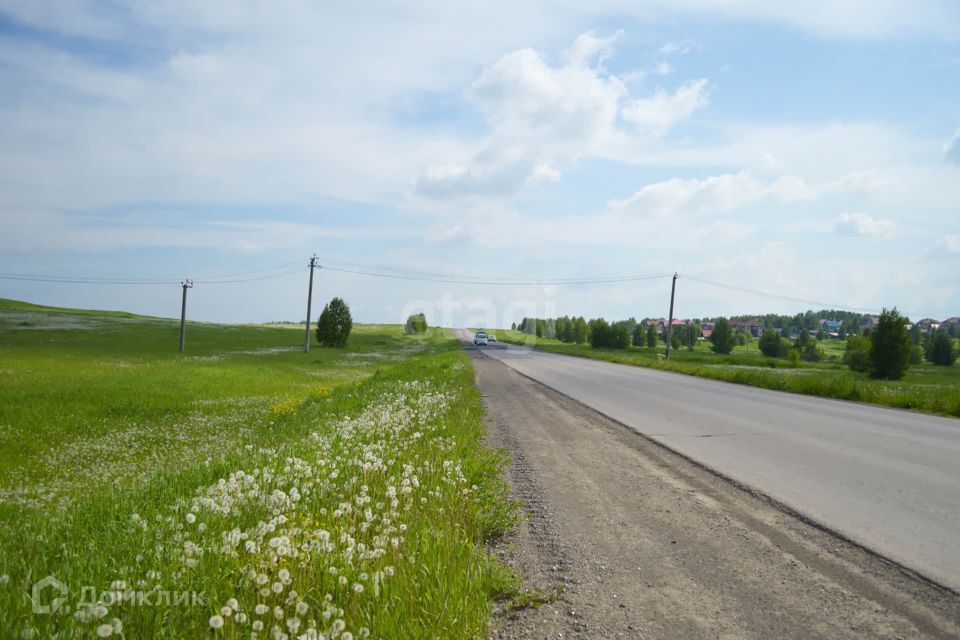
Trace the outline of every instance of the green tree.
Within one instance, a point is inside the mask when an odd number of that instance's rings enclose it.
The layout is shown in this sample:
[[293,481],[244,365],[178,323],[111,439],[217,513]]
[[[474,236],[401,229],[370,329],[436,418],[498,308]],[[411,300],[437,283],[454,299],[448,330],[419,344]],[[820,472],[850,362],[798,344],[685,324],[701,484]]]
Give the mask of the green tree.
[[577,344],[582,344],[586,342],[588,338],[589,330],[586,320],[581,316],[574,321],[574,342]]
[[920,345],[923,339],[923,334],[920,327],[918,323],[913,323],[909,331],[910,339],[914,345]]
[[765,330],[758,343],[761,352],[768,357],[782,358],[786,356],[789,349],[787,342],[772,328]]
[[906,327],[906,321],[895,308],[889,311],[884,309],[875,328],[871,333],[871,376],[875,378],[897,380],[902,378],[909,366],[909,358],[912,345]]
[[517,323],[515,322],[513,322],[511,326],[511,330],[514,331],[518,330],[517,329]]
[[732,350],[735,343],[729,320],[725,318],[719,318],[715,323],[714,329],[710,337],[711,347],[714,352],[721,354],[729,354]]
[[871,368],[871,341],[868,336],[850,335],[847,340],[846,349],[842,360],[848,365],[851,370],[861,372],[868,372]]
[[632,335],[632,342],[633,346],[642,348],[645,344],[646,340],[646,329],[642,323],[635,326]]
[[658,341],[658,334],[656,329],[656,325],[651,323],[647,325],[646,346],[651,349],[656,348]]
[[595,348],[601,348],[610,346],[610,327],[608,322],[602,318],[597,318],[590,321],[589,325],[591,346]]
[[323,309],[317,323],[316,333],[319,344],[323,346],[341,348],[345,346],[352,329],[352,319],[349,308],[342,298],[334,297]]
[[630,342],[629,324],[625,322],[618,322],[610,327],[608,338],[608,347],[616,349],[626,349]]
[[410,315],[406,321],[404,328],[404,333],[407,335],[425,334],[428,326],[424,313]]
[[952,366],[958,357],[957,349],[946,331],[940,329],[933,337],[930,341],[926,353],[926,357],[928,361],[935,365],[944,366]]

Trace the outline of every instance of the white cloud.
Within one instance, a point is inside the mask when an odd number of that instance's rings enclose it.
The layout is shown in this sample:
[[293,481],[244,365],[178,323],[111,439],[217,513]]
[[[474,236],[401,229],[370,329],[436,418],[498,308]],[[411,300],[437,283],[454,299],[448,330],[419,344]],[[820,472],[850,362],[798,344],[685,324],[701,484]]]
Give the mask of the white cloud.
[[664,56],[677,55],[686,55],[695,49],[699,49],[699,45],[692,41],[684,40],[682,41],[668,42],[661,46],[657,53]]
[[877,220],[867,214],[861,213],[841,213],[835,221],[834,229],[836,233],[843,235],[874,236],[882,236],[891,234],[896,226],[892,220]]
[[658,63],[655,67],[655,71],[658,75],[665,76],[670,75],[674,70],[672,66],[667,62],[663,61]]
[[956,253],[960,253],[960,235],[948,235],[937,241],[937,246],[948,253],[954,254]]
[[943,150],[945,159],[951,163],[960,164],[960,130],[959,128],[950,141],[945,145]]
[[622,110],[622,116],[626,121],[643,129],[648,129],[661,136],[678,124],[689,119],[695,112],[708,104],[710,90],[706,79],[698,79],[682,85],[672,95],[662,88],[658,88],[654,97],[630,101]]
[[[610,141],[625,136],[651,133],[661,136],[706,104],[707,80],[697,80],[681,86],[671,95],[661,88],[649,99],[633,100],[624,81],[602,69],[602,61],[613,54],[613,46],[621,34],[603,38],[589,32],[578,37],[566,53],[562,64],[552,66],[537,50],[526,48],[507,54],[483,70],[467,91],[466,98],[486,118],[491,130],[481,149],[470,157],[429,166],[414,182],[414,194],[431,199],[490,196],[503,197],[525,186],[540,183],[545,178],[555,180],[564,166],[582,158],[602,154]],[[621,119],[633,126],[630,133],[623,129]],[[549,166],[551,170],[545,174],[538,167]]]
[[612,201],[610,206],[615,209],[629,209],[656,214],[670,214],[684,212],[703,214],[732,211],[749,204],[765,200],[786,204],[801,202],[811,199],[817,194],[798,176],[781,176],[773,180],[765,182],[757,178],[752,171],[746,170],[738,173],[725,174],[703,178],[674,178],[645,186],[626,199]]

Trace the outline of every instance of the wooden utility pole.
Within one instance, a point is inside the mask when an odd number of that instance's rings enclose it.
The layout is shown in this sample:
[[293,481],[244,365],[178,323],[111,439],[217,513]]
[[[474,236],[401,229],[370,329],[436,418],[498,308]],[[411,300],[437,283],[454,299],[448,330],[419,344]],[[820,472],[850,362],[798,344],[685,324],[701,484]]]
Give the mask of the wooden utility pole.
[[672,331],[672,325],[674,308],[675,286],[679,274],[675,272],[672,279],[671,293],[668,324],[666,334],[666,353],[665,357],[668,361],[671,347]]
[[310,345],[310,337],[311,315],[312,297],[314,270],[317,266],[317,258],[315,254],[310,258],[309,269],[310,269],[309,278],[307,309],[305,339],[304,352],[308,354]]
[[182,282],[182,303],[181,318],[179,340],[179,351],[183,354],[185,347],[185,323],[186,311],[187,289],[193,287],[193,281],[186,279]]

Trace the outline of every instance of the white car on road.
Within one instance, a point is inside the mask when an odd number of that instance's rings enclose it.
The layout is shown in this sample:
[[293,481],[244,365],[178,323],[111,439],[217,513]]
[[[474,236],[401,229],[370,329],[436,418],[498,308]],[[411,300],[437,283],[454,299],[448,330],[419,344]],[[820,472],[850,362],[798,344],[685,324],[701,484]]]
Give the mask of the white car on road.
[[488,345],[488,338],[487,333],[479,332],[475,334],[474,340],[474,344],[480,346],[484,346]]

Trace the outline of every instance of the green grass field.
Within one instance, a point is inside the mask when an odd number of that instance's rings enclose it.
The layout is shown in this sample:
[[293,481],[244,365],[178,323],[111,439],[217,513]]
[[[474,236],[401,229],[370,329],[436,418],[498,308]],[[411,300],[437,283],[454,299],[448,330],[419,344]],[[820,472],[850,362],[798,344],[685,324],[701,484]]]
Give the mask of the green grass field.
[[668,362],[664,357],[665,344],[660,343],[656,349],[630,347],[626,350],[595,349],[587,345],[566,344],[556,340],[535,338],[517,331],[495,330],[499,340],[516,344],[529,344],[540,350],[625,364],[648,367],[725,381],[803,394],[857,401],[951,416],[960,416],[960,365],[942,367],[924,363],[912,366],[905,377],[900,381],[872,380],[865,374],[852,371],[841,362],[846,344],[842,341],[823,341],[820,345],[824,353],[824,360],[816,363],[802,361],[796,367],[784,359],[769,358],[760,353],[756,339],[735,348],[730,355],[714,354],[705,341],[698,342],[691,351],[684,347],[672,350]]
[[[492,595],[516,589],[515,577],[488,556],[482,543],[512,526],[517,515],[500,476],[501,457],[481,444],[482,410],[469,361],[448,332],[432,331],[425,337],[405,337],[398,326],[355,326],[346,349],[302,349],[303,330],[261,326],[188,325],[186,354],[177,353],[178,322],[121,313],[69,311],[0,300],[0,627],[6,636],[167,638],[300,636],[313,630],[322,637],[442,638],[485,637]],[[51,586],[32,601],[31,585],[50,575],[66,586],[64,601],[53,613],[34,612],[33,604],[49,605],[59,590]]]

